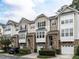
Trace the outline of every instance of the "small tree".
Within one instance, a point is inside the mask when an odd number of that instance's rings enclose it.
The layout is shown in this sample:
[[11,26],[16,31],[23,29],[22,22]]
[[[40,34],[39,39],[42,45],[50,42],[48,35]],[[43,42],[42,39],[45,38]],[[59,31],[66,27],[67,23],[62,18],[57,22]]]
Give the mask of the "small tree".
[[1,38],[0,43],[0,44],[4,46],[3,48],[7,53],[7,50],[9,46],[11,43],[12,42],[8,39]]

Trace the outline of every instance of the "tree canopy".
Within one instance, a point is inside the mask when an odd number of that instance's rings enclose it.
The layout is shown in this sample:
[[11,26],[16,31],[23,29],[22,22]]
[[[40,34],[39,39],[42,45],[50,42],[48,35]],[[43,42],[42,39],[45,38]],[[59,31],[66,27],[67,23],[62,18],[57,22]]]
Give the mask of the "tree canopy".
[[73,0],[71,5],[69,6],[76,9],[79,11],[79,0]]

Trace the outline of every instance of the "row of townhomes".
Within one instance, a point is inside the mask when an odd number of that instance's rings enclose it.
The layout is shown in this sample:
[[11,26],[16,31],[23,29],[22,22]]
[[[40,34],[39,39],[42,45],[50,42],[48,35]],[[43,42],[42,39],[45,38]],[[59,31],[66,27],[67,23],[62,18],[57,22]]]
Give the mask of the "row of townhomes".
[[54,16],[48,17],[43,14],[37,16],[34,21],[31,21],[27,19],[23,18],[21,19],[19,23],[15,22],[11,20],[8,21],[5,25],[1,24],[0,25],[0,36],[2,35],[6,38],[13,40],[12,42],[12,46],[15,47],[25,48],[26,47],[30,49],[31,49],[31,50],[33,53],[36,48],[38,52],[41,49],[39,48],[52,49],[50,48],[60,49],[62,54],[74,54],[74,47],[78,45],[79,45],[79,11],[77,11],[77,10],[66,5],[64,6],[62,6],[61,9],[58,10],[56,15]]

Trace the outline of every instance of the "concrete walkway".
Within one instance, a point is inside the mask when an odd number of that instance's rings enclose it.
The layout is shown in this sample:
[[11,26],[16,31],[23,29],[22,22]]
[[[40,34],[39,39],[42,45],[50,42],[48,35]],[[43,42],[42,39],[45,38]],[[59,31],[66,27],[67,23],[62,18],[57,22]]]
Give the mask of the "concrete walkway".
[[34,53],[27,55],[21,57],[28,58],[37,59],[37,55],[39,55],[37,53]]

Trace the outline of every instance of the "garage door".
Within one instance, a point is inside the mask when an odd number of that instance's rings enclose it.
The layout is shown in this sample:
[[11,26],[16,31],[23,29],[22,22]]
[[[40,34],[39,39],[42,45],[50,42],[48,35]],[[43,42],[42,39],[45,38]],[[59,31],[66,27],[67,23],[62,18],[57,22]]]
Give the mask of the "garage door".
[[62,45],[61,48],[61,53],[64,54],[74,54],[74,46],[72,45]]

